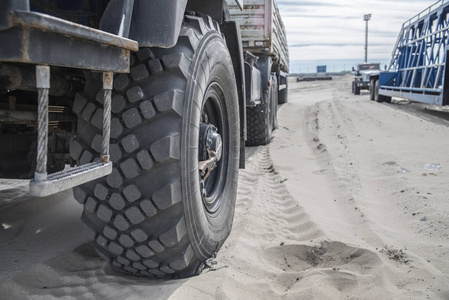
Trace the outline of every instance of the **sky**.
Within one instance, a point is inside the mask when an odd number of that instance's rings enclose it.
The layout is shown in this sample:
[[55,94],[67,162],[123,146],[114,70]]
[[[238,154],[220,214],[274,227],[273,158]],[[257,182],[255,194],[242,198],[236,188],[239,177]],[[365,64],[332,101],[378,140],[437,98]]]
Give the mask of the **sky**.
[[368,61],[379,62],[383,65],[390,63],[392,51],[402,25],[405,21],[421,12],[437,1],[433,0],[365,0],[361,1],[351,0],[277,0],[278,5],[287,33],[290,57],[290,73],[301,73],[316,72],[316,65],[327,65],[327,72],[349,70],[359,62],[363,62],[365,54],[365,22],[363,16],[370,13],[372,17],[368,24],[369,28],[368,49]]

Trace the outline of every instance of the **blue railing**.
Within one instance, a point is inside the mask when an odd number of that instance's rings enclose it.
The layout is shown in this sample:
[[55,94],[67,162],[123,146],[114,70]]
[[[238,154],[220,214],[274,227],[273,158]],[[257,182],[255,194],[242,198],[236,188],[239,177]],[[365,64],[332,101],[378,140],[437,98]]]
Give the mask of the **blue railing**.
[[413,17],[408,20],[404,22],[403,27],[406,27],[411,24],[419,20],[424,16],[426,16],[432,13],[432,12],[445,4],[449,1],[445,0],[440,0],[430,6]]
[[[412,100],[440,105],[449,103],[443,103],[445,86],[444,84],[446,61],[449,39],[449,0],[443,0],[437,2],[405,22],[402,27],[393,51],[389,71],[380,75],[380,94],[384,95],[405,97],[405,95]],[[419,95],[415,98],[413,94]]]

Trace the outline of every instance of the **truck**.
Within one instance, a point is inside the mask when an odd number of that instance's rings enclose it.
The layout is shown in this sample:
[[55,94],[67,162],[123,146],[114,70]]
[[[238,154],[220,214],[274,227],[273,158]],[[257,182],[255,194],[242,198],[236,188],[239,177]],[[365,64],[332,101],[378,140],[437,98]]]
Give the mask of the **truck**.
[[403,23],[397,40],[393,49],[391,61],[387,71],[380,73],[379,78],[375,82],[374,97],[377,102],[390,102],[393,96],[427,104],[438,110],[447,110],[449,103],[449,77],[447,65],[447,40],[448,28],[446,22],[448,16],[449,6],[449,1],[439,1]]
[[360,90],[370,90],[370,96],[371,100],[374,100],[373,95],[373,89],[374,85],[373,84],[376,78],[378,78],[380,71],[380,63],[364,63],[362,64],[358,64],[356,69],[353,68],[354,75],[354,79],[352,83],[352,93],[356,95],[360,95]]
[[[248,137],[246,141],[247,146],[267,145],[271,140],[271,133],[277,126],[277,104],[286,104],[288,96],[287,79],[289,63],[289,56],[285,29],[276,1],[268,0],[256,0],[246,1],[242,10],[234,1],[228,0],[231,19],[239,23],[245,62],[245,73],[247,77],[247,119]],[[271,96],[270,90],[276,91]],[[262,82],[262,89],[259,88]]]
[[[176,278],[197,275],[222,246],[231,231],[236,199],[239,168],[245,168],[245,143],[256,145],[268,143],[276,123],[277,102],[287,101],[286,78],[288,70],[288,52],[283,25],[275,0],[260,1],[256,6],[252,1],[198,0],[73,0],[2,0],[0,8],[0,177],[30,180],[30,196],[45,197],[73,187],[73,196],[83,207],[82,219],[87,225],[97,253],[114,267],[138,276],[158,278]],[[261,18],[269,31],[261,40],[245,43],[245,32],[255,15],[244,16],[240,25],[236,19],[258,5],[263,6],[265,14]]]

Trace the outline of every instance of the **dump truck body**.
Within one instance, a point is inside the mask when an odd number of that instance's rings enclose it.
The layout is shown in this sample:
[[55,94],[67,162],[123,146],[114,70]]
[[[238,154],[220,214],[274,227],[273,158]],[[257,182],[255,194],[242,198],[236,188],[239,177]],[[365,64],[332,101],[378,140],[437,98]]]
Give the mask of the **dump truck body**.
[[288,96],[287,79],[289,67],[289,58],[285,27],[282,20],[275,0],[244,0],[241,7],[230,0],[227,0],[231,20],[239,24],[241,35],[241,43],[245,61],[245,76],[247,116],[247,146],[254,146],[268,144],[271,139],[271,131],[277,126],[276,119],[277,104],[286,103]]
[[249,0],[244,1],[243,10],[240,10],[238,6],[232,0],[226,0],[228,1],[231,18],[239,23],[241,31],[243,49],[258,56],[271,56],[276,67],[279,66],[281,71],[288,73],[289,60],[288,47],[285,28],[275,0]]

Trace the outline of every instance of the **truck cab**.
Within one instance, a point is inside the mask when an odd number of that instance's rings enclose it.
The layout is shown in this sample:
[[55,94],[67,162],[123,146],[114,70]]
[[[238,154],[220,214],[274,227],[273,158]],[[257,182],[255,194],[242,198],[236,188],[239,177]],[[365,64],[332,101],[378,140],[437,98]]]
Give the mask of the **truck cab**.
[[380,72],[380,63],[364,63],[362,64],[358,64],[356,69],[353,68],[354,75],[354,79],[352,85],[352,92],[356,95],[360,95],[360,90],[370,90],[371,95],[371,83],[379,76]]

